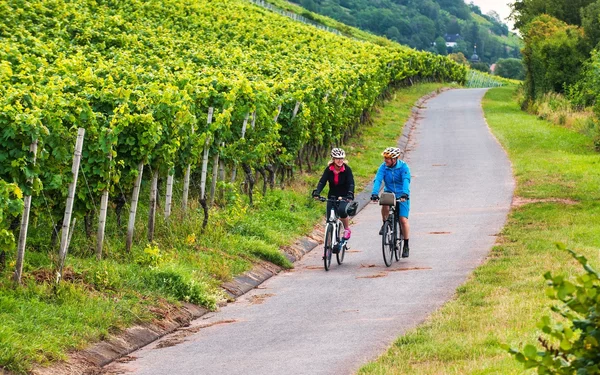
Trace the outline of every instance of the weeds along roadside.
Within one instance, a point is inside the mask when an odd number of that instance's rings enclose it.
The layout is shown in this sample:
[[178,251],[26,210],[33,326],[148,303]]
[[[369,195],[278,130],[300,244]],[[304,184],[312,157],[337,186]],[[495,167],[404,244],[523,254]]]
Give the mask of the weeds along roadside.
[[554,243],[559,242],[589,258],[590,264],[597,268],[600,264],[600,224],[597,219],[599,214],[600,158],[590,137],[521,111],[515,99],[515,87],[491,89],[484,97],[483,107],[488,124],[511,159],[517,185],[513,206],[506,225],[484,264],[476,269],[468,281],[457,289],[455,298],[436,312],[423,324],[397,340],[386,354],[361,369],[359,374],[518,374],[529,373],[501,345],[506,344],[517,347],[536,342],[541,333],[537,325],[542,315],[547,315],[553,302],[545,296],[544,289],[546,284],[543,275],[548,271],[574,276],[581,273],[581,267],[566,251],[558,250]]
[[[296,175],[294,185],[270,191],[263,197],[257,185],[254,204],[251,208],[236,184],[221,184],[220,208],[213,210],[207,229],[202,233],[203,213],[198,201],[192,201],[185,218],[175,209],[168,223],[158,215],[154,243],[147,244],[144,238],[148,208],[142,205],[139,210],[138,235],[130,255],[116,250],[124,248],[123,235],[113,235],[127,229],[118,227],[115,219],[108,222],[106,243],[108,249],[103,260],[99,262],[94,259],[94,242],[86,237],[83,222],[75,227],[63,280],[58,288],[53,287],[54,273],[52,268],[58,253],[46,244],[51,232],[52,223],[45,222],[42,215],[31,224],[24,270],[24,287],[13,290],[10,279],[14,261],[10,260],[0,279],[0,319],[4,322],[0,329],[0,367],[16,372],[26,372],[33,364],[48,363],[65,358],[68,351],[80,349],[126,327],[166,316],[184,300],[213,309],[227,297],[218,286],[249,269],[255,261],[266,260],[284,267],[293,267],[279,248],[308,233],[322,218],[323,207],[308,198],[308,194],[314,187],[327,161],[323,160],[311,174]],[[415,102],[421,97],[444,86],[440,84],[421,84],[396,91],[385,106],[373,111],[373,124],[364,128],[361,136],[344,145],[359,186],[364,186],[373,176],[381,160],[380,152],[398,138]]]
[[581,133],[593,139],[596,150],[600,151],[600,118],[594,111],[593,107],[581,108],[575,105],[563,94],[551,92],[545,94],[534,102],[526,103],[526,99],[523,90],[522,85],[515,96],[517,101],[522,107],[527,107],[527,112],[537,116],[541,119],[563,126]]

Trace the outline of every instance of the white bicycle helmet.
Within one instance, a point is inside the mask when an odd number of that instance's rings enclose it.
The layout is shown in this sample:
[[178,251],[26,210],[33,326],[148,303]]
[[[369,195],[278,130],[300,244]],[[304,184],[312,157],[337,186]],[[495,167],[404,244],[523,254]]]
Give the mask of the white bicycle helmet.
[[382,152],[382,156],[386,157],[387,158],[398,158],[401,154],[402,153],[400,149],[396,147],[388,147]]
[[340,148],[333,148],[331,151],[331,157],[335,159],[341,159],[345,158],[346,155],[344,150]]

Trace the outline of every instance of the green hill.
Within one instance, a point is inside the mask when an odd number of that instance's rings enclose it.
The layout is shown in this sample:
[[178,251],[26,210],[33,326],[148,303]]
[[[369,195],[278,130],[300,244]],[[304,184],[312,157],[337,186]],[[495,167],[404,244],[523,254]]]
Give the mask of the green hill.
[[[495,13],[483,14],[478,6],[472,4],[466,5],[463,0],[383,0],[379,1],[359,0],[291,0],[296,4],[300,5],[308,11],[332,18],[346,25],[362,29],[416,49],[444,54],[460,52],[469,58],[474,52],[474,46],[477,46],[477,53],[482,62],[492,64],[501,58],[520,57],[521,41]],[[441,39],[459,34],[456,46],[448,47],[445,51],[435,46],[447,41]],[[274,4],[291,10],[287,2],[280,0],[269,0]]]

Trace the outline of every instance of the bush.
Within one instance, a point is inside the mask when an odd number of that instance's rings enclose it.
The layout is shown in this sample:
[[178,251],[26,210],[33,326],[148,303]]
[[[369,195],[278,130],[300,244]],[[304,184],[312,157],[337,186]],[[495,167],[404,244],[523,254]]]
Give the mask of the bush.
[[507,58],[505,59],[499,59],[496,64],[496,68],[494,74],[498,75],[502,77],[511,79],[522,80],[525,78],[525,69],[521,59],[511,58]]
[[13,233],[8,229],[11,219],[20,215],[23,209],[22,192],[16,184],[10,184],[0,179],[0,251],[9,251],[13,249],[15,245],[15,239]]
[[209,294],[205,285],[193,280],[187,280],[180,274],[170,270],[154,272],[149,274],[147,281],[150,286],[180,301],[184,301],[204,306],[212,310],[216,309],[216,301],[215,297]]
[[471,68],[485,73],[490,73],[490,68],[488,64],[484,62],[476,62],[471,64]]
[[539,351],[535,346],[530,344],[525,346],[522,352],[513,348],[508,350],[528,369],[537,367],[538,374],[600,374],[600,274],[591,267],[585,257],[568,250],[571,255],[583,266],[585,273],[577,277],[575,284],[567,280],[563,276],[553,276],[548,272],[544,276],[548,283],[549,287],[546,292],[549,297],[562,302],[562,306],[555,306],[551,309],[566,319],[567,323],[553,323],[548,315],[543,317],[539,325],[546,336],[538,339],[543,349]]
[[523,31],[525,44],[523,51],[523,63],[525,67],[525,81],[528,99],[534,100],[551,91],[563,93],[566,87],[573,85],[579,78],[579,74],[586,57],[581,51],[581,46],[583,35],[582,30],[573,25],[569,25],[555,18],[544,14],[533,19]]
[[[566,87],[566,92],[567,96],[572,103],[580,108],[597,105],[600,101],[600,51],[597,50],[592,52],[591,57],[584,64],[580,79],[572,85]],[[597,113],[600,118],[600,107],[598,107]]]
[[143,267],[157,268],[162,262],[163,256],[159,247],[154,243],[150,244],[147,244],[142,253],[135,255],[135,263]]
[[595,149],[595,150],[600,152],[600,119],[596,118],[589,118],[587,121],[587,125],[589,132],[591,135],[594,143]]

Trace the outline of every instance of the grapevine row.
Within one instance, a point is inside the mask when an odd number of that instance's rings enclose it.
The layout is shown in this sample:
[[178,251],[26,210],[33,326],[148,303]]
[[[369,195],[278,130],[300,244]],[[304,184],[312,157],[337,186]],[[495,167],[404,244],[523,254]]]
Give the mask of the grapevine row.
[[[172,0],[21,1],[11,0],[0,3],[0,12],[6,16],[0,27],[0,162],[0,179],[17,185],[25,196],[32,196],[32,214],[49,206],[56,223],[62,220],[68,184],[72,181],[71,162],[78,127],[85,129],[81,168],[88,188],[76,190],[74,214],[87,218],[94,210],[94,204],[108,195],[119,205],[133,192],[144,165],[154,177],[170,175],[180,179],[199,169],[206,176],[207,158],[227,166],[232,173],[241,166],[252,189],[254,170],[269,178],[272,184],[276,173],[291,174],[294,167],[312,161],[333,144],[340,144],[360,126],[361,119],[390,87],[420,79],[465,82],[465,68],[443,57],[399,47],[391,48],[354,40],[302,25],[241,0],[190,1]],[[32,144],[37,144],[37,153],[30,152]]]

